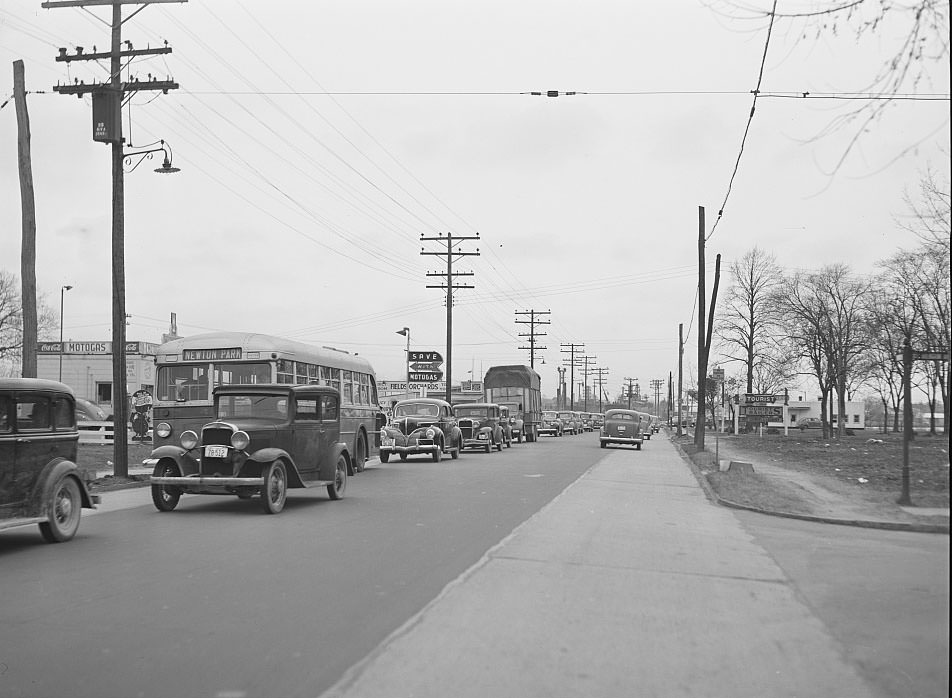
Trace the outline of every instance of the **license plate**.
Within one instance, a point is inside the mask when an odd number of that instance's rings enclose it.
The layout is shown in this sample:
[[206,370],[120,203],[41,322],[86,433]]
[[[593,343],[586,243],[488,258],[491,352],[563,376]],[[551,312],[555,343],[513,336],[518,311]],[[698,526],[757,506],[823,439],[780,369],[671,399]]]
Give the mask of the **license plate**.
[[228,454],[228,448],[224,446],[214,446],[210,445],[205,447],[204,452],[205,457],[212,458],[225,458]]
[[626,431],[626,427],[624,426],[618,426],[617,428],[618,432],[624,432]]

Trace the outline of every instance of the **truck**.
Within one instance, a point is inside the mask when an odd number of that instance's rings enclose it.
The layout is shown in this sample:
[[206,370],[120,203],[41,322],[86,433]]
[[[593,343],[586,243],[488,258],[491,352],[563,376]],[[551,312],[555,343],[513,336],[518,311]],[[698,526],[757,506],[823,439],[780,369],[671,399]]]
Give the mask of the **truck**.
[[491,366],[485,374],[484,383],[485,402],[508,406],[510,414],[516,425],[521,421],[521,429],[515,429],[514,433],[517,441],[524,439],[530,443],[538,440],[542,409],[541,383],[539,374],[528,366],[522,365]]

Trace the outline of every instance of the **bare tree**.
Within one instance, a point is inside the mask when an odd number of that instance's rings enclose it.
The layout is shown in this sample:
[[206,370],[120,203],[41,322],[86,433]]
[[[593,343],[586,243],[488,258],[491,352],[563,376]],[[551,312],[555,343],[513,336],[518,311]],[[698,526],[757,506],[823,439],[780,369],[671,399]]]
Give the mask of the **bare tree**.
[[[17,276],[11,272],[0,269],[0,373],[8,375],[18,375],[22,356],[21,351],[23,344],[23,309],[20,293],[20,284]],[[50,338],[54,336],[58,325],[58,318],[41,296],[37,302],[39,334],[40,338]]]
[[[800,37],[801,41],[827,41],[831,37],[853,34],[857,42],[872,36],[886,52],[883,58],[852,92],[869,94],[869,98],[851,102],[857,105],[835,117],[819,135],[818,139],[843,130],[852,134],[833,168],[835,174],[862,139],[887,115],[898,100],[907,99],[929,83],[935,70],[947,75],[949,54],[949,0],[818,0],[798,4],[794,9],[775,11],[773,3],[742,0],[708,0],[710,6],[733,20],[750,19],[773,22],[775,32],[786,25],[789,34]],[[897,157],[909,152],[933,134],[925,134],[905,147]],[[942,117],[947,128],[947,112]],[[944,126],[938,121],[937,130]]]
[[778,357],[774,351],[778,317],[775,295],[783,276],[773,256],[756,246],[730,265],[731,285],[722,304],[715,327],[720,344],[720,350],[727,360],[742,363],[746,369],[747,385],[746,393],[754,392],[755,374],[768,374],[777,363],[774,359]]
[[788,283],[780,296],[788,318],[791,338],[796,342],[818,383],[824,404],[833,390],[837,398],[838,434],[843,437],[846,427],[846,401],[851,384],[860,376],[865,365],[864,357],[869,343],[869,309],[870,282],[854,276],[845,264],[828,265],[816,273],[795,275]]

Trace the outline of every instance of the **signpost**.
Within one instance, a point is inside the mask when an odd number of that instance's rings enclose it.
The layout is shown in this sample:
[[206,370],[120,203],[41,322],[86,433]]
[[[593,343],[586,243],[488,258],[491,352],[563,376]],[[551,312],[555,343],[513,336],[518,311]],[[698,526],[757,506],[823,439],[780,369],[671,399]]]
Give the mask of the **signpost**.
[[444,360],[440,353],[435,351],[408,351],[408,382],[429,384],[440,382],[443,378],[443,373],[441,369]]
[[913,437],[913,417],[911,397],[911,381],[912,365],[914,360],[945,361],[950,362],[950,353],[948,348],[941,350],[913,350],[908,335],[904,342],[902,355],[903,375],[903,445],[902,452],[903,458],[901,482],[901,494],[897,504],[904,505],[911,505],[910,488],[910,443]]

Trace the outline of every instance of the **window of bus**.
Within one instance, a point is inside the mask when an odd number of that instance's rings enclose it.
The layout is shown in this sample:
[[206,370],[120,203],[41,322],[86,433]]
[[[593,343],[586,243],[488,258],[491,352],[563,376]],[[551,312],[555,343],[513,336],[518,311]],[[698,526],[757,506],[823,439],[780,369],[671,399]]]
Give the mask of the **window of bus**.
[[210,400],[208,373],[210,364],[201,364],[199,365],[167,365],[158,367],[156,375],[156,399],[160,401],[177,401]]
[[355,402],[354,397],[354,393],[352,381],[353,379],[353,375],[351,371],[342,371],[342,400],[344,404],[352,404]]
[[370,376],[367,374],[359,374],[359,404],[368,405],[372,404],[370,400]]
[[277,373],[277,383],[281,383],[294,384],[294,362],[286,359],[278,359],[276,363]]
[[226,384],[263,384],[271,382],[270,365],[266,363],[255,363],[239,364],[217,363],[213,365],[214,386]]
[[340,391],[341,387],[340,369],[325,367],[321,367],[322,384],[327,385]]

